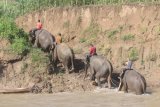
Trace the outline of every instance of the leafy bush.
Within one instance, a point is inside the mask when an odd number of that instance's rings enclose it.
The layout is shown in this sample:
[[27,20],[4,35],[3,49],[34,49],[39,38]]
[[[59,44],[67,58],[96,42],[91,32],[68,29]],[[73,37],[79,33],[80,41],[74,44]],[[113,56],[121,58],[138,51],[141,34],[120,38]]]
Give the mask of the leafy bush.
[[135,48],[131,48],[129,51],[129,59],[133,61],[136,61],[137,60],[139,56],[138,55],[138,50]]
[[26,55],[29,49],[28,44],[26,40],[22,38],[16,38],[13,40],[13,44],[12,42],[11,47],[12,51],[16,53],[17,54],[22,55]]
[[29,46],[28,41],[28,37],[26,33],[25,33],[23,29],[19,29],[13,21],[12,19],[4,16],[0,18],[0,36],[1,38],[5,38],[9,40],[11,44],[11,51],[15,53],[20,55],[24,55],[28,52],[30,44]]

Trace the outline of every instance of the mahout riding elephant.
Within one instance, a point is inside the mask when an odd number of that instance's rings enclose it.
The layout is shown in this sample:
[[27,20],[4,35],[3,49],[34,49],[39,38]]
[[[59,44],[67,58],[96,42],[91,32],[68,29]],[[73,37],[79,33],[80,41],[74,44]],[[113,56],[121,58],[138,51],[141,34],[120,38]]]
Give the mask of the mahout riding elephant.
[[101,85],[100,79],[101,77],[105,77],[108,82],[108,88],[112,88],[111,87],[112,78],[111,80],[113,69],[111,62],[104,58],[104,57],[96,55],[93,56],[90,57],[90,58],[87,56],[86,55],[85,62],[85,75],[84,80],[85,78],[87,73],[87,69],[90,67],[91,74],[91,78],[90,79],[95,81],[95,79],[97,79],[98,85],[99,87],[103,87]]
[[52,56],[55,67],[57,66],[58,61],[61,62],[66,71],[67,75],[68,74],[72,71],[74,70],[74,55],[73,51],[68,45],[64,43],[59,43],[61,44],[56,44],[54,48],[54,53],[53,51]]
[[128,70],[130,69],[126,70],[125,70],[120,73],[120,78],[119,76],[120,80],[120,83],[118,89],[119,92],[122,88],[123,86],[124,92],[128,92],[128,90],[130,90],[134,92],[138,95],[143,94],[146,92],[146,81],[144,77],[139,73],[136,71],[132,69]]
[[43,49],[44,51],[51,52],[51,49],[53,49],[55,40],[55,37],[50,33],[46,30],[45,29],[37,30],[34,32],[34,28],[30,30],[29,33],[29,41],[35,45],[32,47],[39,47]]

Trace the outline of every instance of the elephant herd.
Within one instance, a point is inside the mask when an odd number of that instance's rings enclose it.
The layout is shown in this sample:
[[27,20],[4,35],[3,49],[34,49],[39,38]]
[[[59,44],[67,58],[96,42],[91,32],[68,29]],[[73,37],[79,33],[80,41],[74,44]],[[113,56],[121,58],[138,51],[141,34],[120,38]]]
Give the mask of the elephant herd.
[[[64,43],[56,44],[55,39],[55,38],[52,34],[45,30],[44,29],[38,30],[34,33],[32,28],[29,32],[29,40],[33,45],[33,47],[38,47],[45,51],[49,52],[51,55],[52,56],[51,61],[53,65],[53,71],[57,66],[58,62],[61,62],[62,66],[64,67],[67,74],[68,74],[74,71],[75,67],[74,66],[74,53],[72,49],[66,44]],[[86,56],[83,61],[84,61],[85,67],[85,73],[84,80],[86,76],[89,68],[90,70],[90,79],[94,81],[97,80],[98,86],[101,87],[102,87],[101,81],[101,78],[105,78],[108,83],[108,88],[111,88],[112,83],[114,84],[112,79],[113,69],[111,62],[103,57],[104,56],[97,55],[95,55],[91,57],[90,58]],[[122,90],[123,87],[124,92],[128,92],[129,90],[134,92],[138,95],[143,94],[146,92],[146,81],[144,77],[139,73],[136,71],[132,69],[126,69],[128,70],[124,70],[120,73],[119,77],[120,83],[119,81],[118,91]]]

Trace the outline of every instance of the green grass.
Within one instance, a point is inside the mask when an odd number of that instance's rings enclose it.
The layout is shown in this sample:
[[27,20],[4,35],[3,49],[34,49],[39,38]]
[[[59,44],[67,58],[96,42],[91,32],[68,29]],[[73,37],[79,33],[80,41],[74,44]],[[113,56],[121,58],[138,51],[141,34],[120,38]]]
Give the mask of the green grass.
[[126,34],[128,35],[124,35],[120,38],[124,41],[134,40],[135,38],[136,37],[132,34]]
[[31,51],[31,58],[33,63],[48,63],[49,61],[49,59],[45,56],[44,51],[43,53],[40,49],[36,48],[33,48]]
[[71,22],[67,21],[63,23],[63,27],[65,28],[69,28],[70,24],[70,23]]
[[95,39],[98,35],[98,34],[100,31],[100,29],[97,23],[92,20],[89,26],[89,27],[86,28],[82,33],[82,35],[85,35],[87,40],[87,41]]
[[107,37],[111,39],[114,39],[116,35],[119,31],[117,30],[112,30],[108,32]]
[[84,38],[80,38],[79,42],[82,43],[86,42],[87,40]]

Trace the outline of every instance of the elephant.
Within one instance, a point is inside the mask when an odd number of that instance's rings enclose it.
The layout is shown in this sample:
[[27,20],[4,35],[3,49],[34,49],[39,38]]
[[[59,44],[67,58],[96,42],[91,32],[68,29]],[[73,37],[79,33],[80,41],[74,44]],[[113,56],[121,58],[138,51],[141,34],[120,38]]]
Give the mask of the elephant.
[[35,32],[35,28],[34,28],[30,30],[29,33],[29,41],[35,45],[32,47],[40,47],[45,51],[49,52],[52,50],[55,45],[54,46],[55,41],[55,37],[50,33],[46,30],[45,29],[37,30]]
[[[56,44],[55,49],[54,47],[54,52],[52,54],[52,59],[55,65],[56,68],[57,64],[58,61],[61,62],[66,71],[67,75],[68,74],[72,71],[74,70],[74,55],[73,51],[68,45],[64,43],[59,43],[61,44]],[[71,69],[68,68],[72,67],[71,68]]]
[[139,73],[136,71],[132,69],[126,69],[128,70],[123,70],[120,74],[119,80],[120,78],[120,83],[118,89],[118,91],[121,91],[122,87],[123,87],[125,93],[129,92],[127,91],[130,90],[136,93],[136,95],[140,95],[145,93],[146,91],[146,81],[144,77]]
[[89,59],[89,56],[86,56],[85,61],[85,73],[84,80],[87,74],[87,70],[89,66],[90,67],[91,73],[91,77],[90,79],[95,81],[95,79],[97,79],[98,85],[99,87],[103,87],[101,85],[100,79],[101,77],[105,77],[107,79],[108,83],[108,88],[111,88],[111,82],[113,83],[111,78],[112,76],[113,68],[111,62],[103,57],[102,56],[94,55],[95,56],[91,56]]

